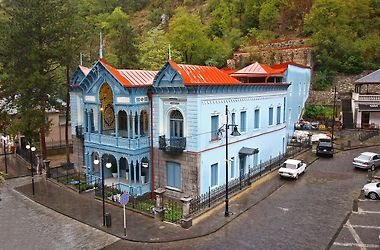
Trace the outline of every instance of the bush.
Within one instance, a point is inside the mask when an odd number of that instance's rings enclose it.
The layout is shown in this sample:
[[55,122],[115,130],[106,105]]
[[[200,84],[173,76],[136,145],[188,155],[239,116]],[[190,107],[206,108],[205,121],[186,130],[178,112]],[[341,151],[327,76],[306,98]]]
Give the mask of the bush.
[[315,120],[320,120],[318,121],[324,120],[328,120],[332,119],[333,109],[332,107],[320,105],[321,104],[307,104],[305,108],[305,112],[304,116],[306,119]]
[[313,89],[319,91],[327,90],[328,89],[332,86],[334,73],[328,70],[323,70],[316,72],[316,76],[315,81],[313,85]]

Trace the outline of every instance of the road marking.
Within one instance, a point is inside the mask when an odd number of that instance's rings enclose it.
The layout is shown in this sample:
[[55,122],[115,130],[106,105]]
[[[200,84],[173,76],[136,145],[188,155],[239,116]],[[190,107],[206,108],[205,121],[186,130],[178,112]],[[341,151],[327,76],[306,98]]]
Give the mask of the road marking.
[[337,246],[352,247],[360,247],[362,249],[371,248],[375,248],[375,249],[379,247],[380,247],[380,245],[374,244],[366,244],[350,243],[345,243],[335,242],[332,244]]
[[276,207],[285,212],[289,211],[289,209],[288,208],[278,207]]
[[367,249],[363,246],[361,245],[365,245],[364,244],[357,233],[356,232],[354,228],[352,226],[349,220],[347,220],[346,224],[348,229],[351,233],[355,240],[358,244],[359,247],[363,250]]
[[380,211],[371,211],[363,210],[359,208],[357,213],[360,214],[380,214]]
[[358,225],[352,225],[353,228],[359,228],[374,229],[380,229],[380,226],[372,226]]

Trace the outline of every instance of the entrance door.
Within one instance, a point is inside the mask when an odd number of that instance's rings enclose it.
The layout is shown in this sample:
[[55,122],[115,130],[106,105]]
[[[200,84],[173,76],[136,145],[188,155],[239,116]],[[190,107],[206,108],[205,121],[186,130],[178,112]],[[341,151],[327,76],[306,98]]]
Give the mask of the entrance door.
[[246,155],[245,155],[241,157],[240,158],[240,163],[239,161],[240,165],[239,163],[240,167],[240,177],[243,177],[245,172],[246,159]]
[[370,112],[366,111],[363,111],[361,117],[361,127],[364,128],[369,128]]

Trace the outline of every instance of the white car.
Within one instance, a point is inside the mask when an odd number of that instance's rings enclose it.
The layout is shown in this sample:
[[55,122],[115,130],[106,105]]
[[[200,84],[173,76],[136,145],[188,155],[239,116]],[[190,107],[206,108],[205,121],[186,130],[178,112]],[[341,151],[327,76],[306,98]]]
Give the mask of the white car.
[[368,152],[362,152],[358,157],[354,158],[353,162],[353,166],[356,168],[371,169],[371,171],[374,171],[376,167],[380,166],[380,155],[376,153]]
[[307,165],[303,161],[292,159],[287,159],[283,164],[279,171],[278,170],[280,177],[289,177],[291,178],[298,179],[299,175],[306,171]]
[[365,185],[364,186],[363,188],[364,194],[367,198],[368,197],[373,200],[380,198],[380,182],[376,182],[378,183],[369,183]]

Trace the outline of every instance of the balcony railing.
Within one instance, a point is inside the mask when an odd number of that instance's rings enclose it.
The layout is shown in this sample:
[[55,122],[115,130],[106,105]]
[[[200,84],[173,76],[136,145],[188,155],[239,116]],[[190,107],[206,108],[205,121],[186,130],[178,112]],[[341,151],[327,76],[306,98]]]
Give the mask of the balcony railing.
[[108,135],[102,134],[85,132],[84,137],[85,142],[89,142],[97,144],[105,145],[114,147],[131,149],[131,150],[149,147],[149,137],[147,136],[131,139],[133,138],[129,138],[117,137],[113,135]]
[[359,94],[358,99],[360,101],[380,101],[380,95],[373,95]]
[[159,136],[159,149],[164,151],[167,152],[179,153],[186,149],[186,139],[185,137],[177,138],[178,137],[172,138],[166,138],[164,134],[163,136]]

